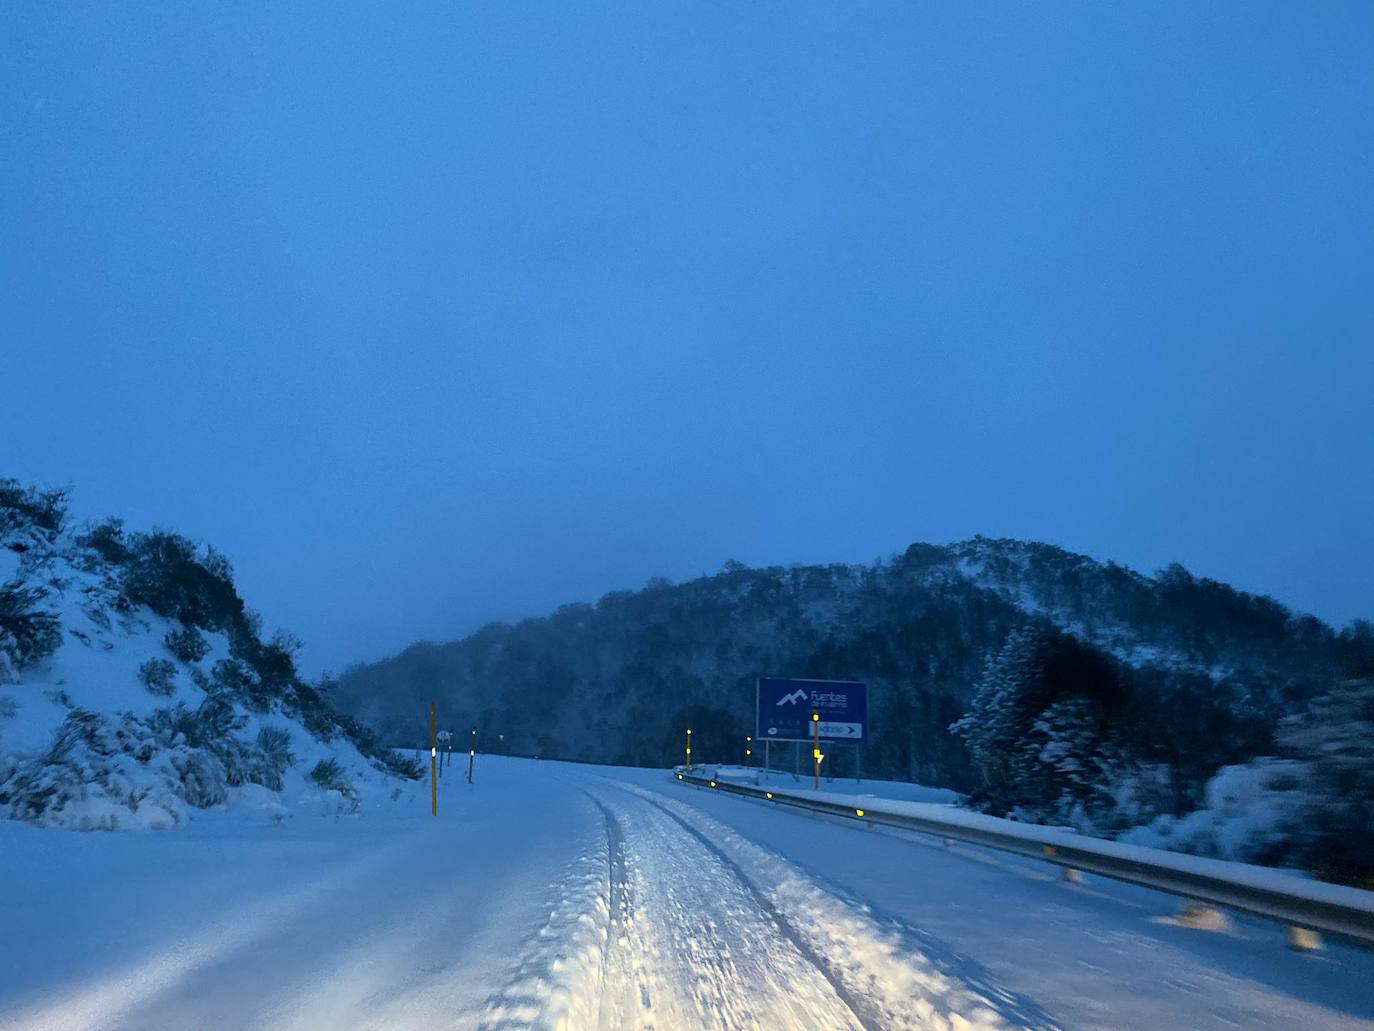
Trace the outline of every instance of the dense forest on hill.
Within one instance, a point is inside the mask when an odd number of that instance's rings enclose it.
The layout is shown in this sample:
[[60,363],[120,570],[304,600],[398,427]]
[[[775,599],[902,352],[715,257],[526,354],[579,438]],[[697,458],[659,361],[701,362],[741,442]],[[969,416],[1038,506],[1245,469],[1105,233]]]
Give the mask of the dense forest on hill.
[[[683,727],[695,727],[697,754],[705,760],[738,761],[753,722],[754,678],[765,675],[863,680],[870,684],[871,738],[862,757],[863,774],[954,787],[985,809],[1114,831],[1203,805],[1208,781],[1223,767],[1284,753],[1283,727],[1374,656],[1374,626],[1360,621],[1342,630],[1174,565],[1152,577],[1040,543],[979,538],[949,546],[913,545],[896,558],[871,564],[747,568],[731,561],[720,573],[677,585],[656,579],[639,591],[615,591],[594,604],[568,604],[546,618],[491,625],[458,642],[414,645],[394,658],[349,669],[333,693],[335,702],[400,745],[422,739],[430,700],[438,700],[444,726],[477,726],[485,747],[520,753],[627,764],[666,765],[679,760]],[[834,775],[851,775],[857,756],[844,747],[832,749]],[[1033,749],[1033,773],[989,757]]]

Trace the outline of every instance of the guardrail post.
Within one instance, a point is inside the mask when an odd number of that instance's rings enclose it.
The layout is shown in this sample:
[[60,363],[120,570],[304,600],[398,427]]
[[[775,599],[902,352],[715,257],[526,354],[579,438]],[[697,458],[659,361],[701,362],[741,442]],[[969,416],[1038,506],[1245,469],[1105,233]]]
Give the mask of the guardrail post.
[[1202,930],[1223,931],[1229,928],[1230,922],[1226,914],[1214,906],[1194,901],[1185,901],[1176,916],[1174,921],[1182,926]]
[[[1061,866],[1061,879],[1066,882],[1071,883],[1080,883],[1083,877],[1082,872],[1076,869],[1066,866]],[[1058,855],[1058,851],[1056,847],[1052,845],[1044,845],[1043,852],[1046,858],[1052,860]]]
[[1289,947],[1294,950],[1308,952],[1322,950],[1324,946],[1321,934],[1316,931],[1302,927],[1290,925],[1287,930],[1287,938]]

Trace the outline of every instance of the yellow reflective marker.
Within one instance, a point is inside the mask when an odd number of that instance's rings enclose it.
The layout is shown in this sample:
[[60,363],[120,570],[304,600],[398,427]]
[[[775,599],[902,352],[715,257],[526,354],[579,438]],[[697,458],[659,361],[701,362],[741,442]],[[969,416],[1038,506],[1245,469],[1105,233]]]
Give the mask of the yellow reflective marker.
[[766,792],[766,797],[771,800],[773,798],[773,794],[770,792]]
[[857,817],[862,817],[865,815],[865,811],[862,809],[855,809]]
[[718,785],[717,784],[716,781],[712,780],[711,782],[710,780],[710,786],[714,788]]

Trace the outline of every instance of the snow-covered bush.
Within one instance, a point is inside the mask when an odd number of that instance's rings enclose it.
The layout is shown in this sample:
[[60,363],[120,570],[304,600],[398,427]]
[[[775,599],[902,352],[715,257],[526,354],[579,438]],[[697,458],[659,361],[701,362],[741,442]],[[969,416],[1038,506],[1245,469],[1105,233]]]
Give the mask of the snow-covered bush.
[[98,713],[78,709],[68,714],[47,754],[13,764],[0,779],[0,805],[8,806],[10,816],[42,825],[88,830],[116,830],[125,827],[165,828],[176,825],[182,818],[187,790],[175,765],[159,764],[150,778],[144,768],[160,750],[153,730],[128,714],[117,724]]
[[54,613],[37,607],[47,594],[45,588],[9,584],[0,586],[0,683],[12,681],[19,671],[53,654],[62,642],[60,618]]
[[164,530],[150,533],[129,535],[127,556],[122,565],[124,593],[132,603],[145,605],[164,618],[179,620],[183,625],[229,631],[240,630],[245,616],[245,606],[235,589],[227,560],[212,549],[201,550],[187,538]]
[[75,557],[77,566],[88,571],[94,571],[102,567],[119,566],[128,560],[129,554],[128,546],[124,533],[122,519],[111,518],[92,525],[82,533],[76,535],[75,542],[79,550]]
[[[272,791],[282,791],[284,773],[292,762],[289,731],[275,727],[262,727],[252,746],[230,733],[242,724],[229,705],[227,724],[225,698],[208,699],[196,711],[179,704],[142,718],[127,713],[117,719],[79,708],[68,714],[47,753],[0,768],[0,806],[7,806],[12,817],[44,825],[82,829],[159,828],[173,826],[183,818],[186,807],[207,808],[226,802],[230,789],[253,783]],[[319,766],[321,787],[339,791],[356,808],[358,797],[340,764],[330,759]]]
[[160,696],[169,696],[175,692],[175,679],[176,668],[172,663],[164,659],[149,659],[140,665],[137,672],[138,679],[150,693]]
[[51,541],[61,532],[66,517],[68,496],[66,489],[47,490],[25,486],[13,478],[0,478],[0,538],[28,531],[36,532]]
[[251,779],[272,790],[281,790],[283,774],[295,760],[290,750],[291,737],[289,732],[282,728],[266,726],[260,729],[257,738],[257,747],[260,757],[258,768],[259,776]]
[[265,711],[256,678],[247,665],[236,658],[230,658],[217,661],[211,671],[211,686],[208,690],[212,693],[221,693],[228,697],[241,702],[259,711]]
[[319,761],[309,774],[311,780],[324,791],[337,791],[349,805],[350,811],[356,811],[360,805],[360,799],[355,788],[347,779],[343,767],[333,758]]
[[1149,824],[1121,834],[1119,841],[1219,858],[1250,862],[1275,862],[1287,857],[1313,800],[1308,788],[1310,771],[1304,762],[1264,757],[1247,764],[1223,767],[1206,785],[1204,806],[1181,817],[1164,814]]
[[164,638],[165,645],[174,657],[185,663],[197,663],[208,654],[209,646],[203,635],[194,626],[181,626],[168,631]]

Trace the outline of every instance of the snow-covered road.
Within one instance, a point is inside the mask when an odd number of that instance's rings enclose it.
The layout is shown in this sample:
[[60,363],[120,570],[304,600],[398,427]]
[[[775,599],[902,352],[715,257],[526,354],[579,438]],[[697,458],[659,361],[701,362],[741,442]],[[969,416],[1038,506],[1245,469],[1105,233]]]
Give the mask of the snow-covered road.
[[475,787],[447,778],[439,820],[428,817],[428,790],[411,788],[386,809],[344,819],[299,817],[282,827],[222,817],[169,833],[79,834],[0,823],[1,929],[0,1028],[553,1028],[594,1029],[1063,1027],[1067,1028],[1374,1027],[1374,956],[1338,946],[1316,957],[1288,953],[1276,928],[1241,921],[1225,936],[1169,924],[1171,899],[1103,883],[1067,887],[1041,866],[974,849],[933,847],[912,837],[685,788],[660,773],[485,758]]

